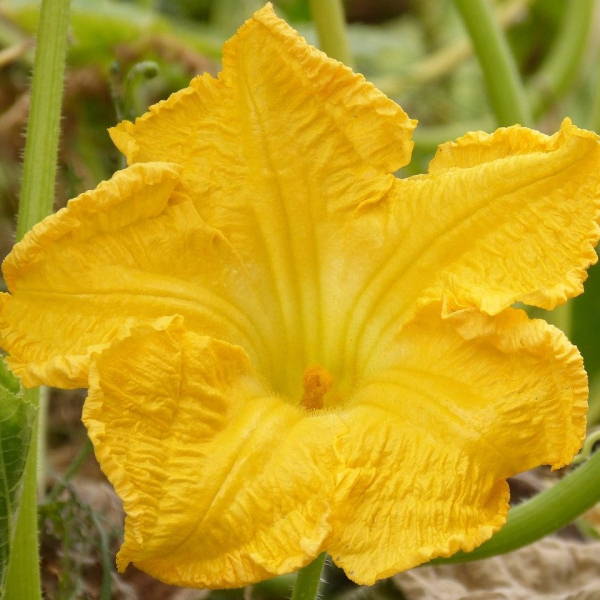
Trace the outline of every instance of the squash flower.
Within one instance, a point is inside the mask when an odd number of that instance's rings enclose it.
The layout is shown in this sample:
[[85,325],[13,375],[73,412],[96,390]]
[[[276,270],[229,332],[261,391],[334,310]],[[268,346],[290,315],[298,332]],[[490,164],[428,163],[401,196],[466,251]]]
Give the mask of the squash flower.
[[400,179],[392,174],[410,161],[414,121],[365,79],[308,44],[266,5],[225,44],[221,76],[202,75],[134,122],[123,122],[109,132],[130,165],[36,226],[13,250],[2,266],[9,291],[0,298],[0,335],[11,366],[26,386],[90,387],[83,416],[101,466],[125,504],[126,528],[117,563],[122,570],[131,562],[157,578],[175,584],[216,588],[236,587],[298,569],[326,550],[356,583],[366,584],[437,557],[474,549],[504,524],[508,507],[507,477],[541,464],[566,466],[579,448],[585,431],[587,383],[580,355],[558,329],[513,307],[517,301],[550,310],[580,292],[599,237],[600,145],[597,136],[566,121],[552,137],[518,126],[470,134],[439,147],[427,174]]

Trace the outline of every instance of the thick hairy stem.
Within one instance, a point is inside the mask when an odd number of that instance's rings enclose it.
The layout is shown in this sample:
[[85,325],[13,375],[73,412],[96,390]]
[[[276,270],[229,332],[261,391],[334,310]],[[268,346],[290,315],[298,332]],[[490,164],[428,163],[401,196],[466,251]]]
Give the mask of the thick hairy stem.
[[[53,207],[64,75],[66,56],[70,0],[42,0],[31,89],[31,101],[27,129],[17,227],[17,239],[21,238],[35,224],[51,212]],[[42,440],[44,435],[38,424],[45,421],[37,416],[32,437],[33,441],[29,449],[23,484],[23,490],[15,532],[15,537],[9,560],[5,598],[9,600],[36,600],[41,599],[37,520],[37,461],[38,434]],[[28,401],[39,407],[39,390],[27,390],[25,393]]]

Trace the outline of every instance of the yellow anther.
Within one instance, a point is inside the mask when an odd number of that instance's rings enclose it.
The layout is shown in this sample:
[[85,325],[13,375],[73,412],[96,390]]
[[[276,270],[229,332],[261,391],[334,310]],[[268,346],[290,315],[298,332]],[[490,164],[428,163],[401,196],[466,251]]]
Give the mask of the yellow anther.
[[324,397],[329,390],[331,386],[333,379],[331,375],[327,370],[320,366],[313,366],[306,369],[303,376],[304,393],[301,402],[306,409],[313,410],[323,408]]

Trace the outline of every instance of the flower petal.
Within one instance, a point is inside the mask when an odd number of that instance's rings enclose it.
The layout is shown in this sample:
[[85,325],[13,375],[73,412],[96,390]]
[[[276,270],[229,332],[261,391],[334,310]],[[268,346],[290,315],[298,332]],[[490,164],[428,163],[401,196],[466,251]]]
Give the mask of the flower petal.
[[159,104],[133,124],[125,121],[110,131],[114,141],[130,161],[167,160],[180,164],[186,188],[206,222],[218,228],[243,259],[261,270],[261,286],[274,300],[271,316],[283,338],[281,350],[286,356],[279,388],[289,388],[306,366],[326,362],[322,355],[324,311],[329,297],[327,268],[340,263],[339,255],[330,253],[331,240],[340,234],[341,224],[360,203],[381,198],[395,182],[391,173],[408,162],[412,148],[411,133],[415,123],[396,105],[361,76],[307,44],[294,30],[275,16],[269,4],[254,15],[224,47],[223,71],[218,80],[205,75],[192,81],[191,86]]
[[587,384],[580,355],[559,330],[540,320],[529,320],[524,312],[510,309],[492,318],[471,308],[443,320],[439,303],[426,308],[398,335],[393,348],[382,348],[366,380],[342,416],[349,432],[337,441],[337,452],[345,461],[347,471],[338,486],[334,530],[328,546],[335,561],[357,582],[366,584],[437,557],[475,548],[503,524],[507,508],[506,477],[541,464],[551,464],[556,468],[567,464],[581,445],[585,432]]
[[164,581],[179,585],[216,588],[237,587],[299,568],[320,553],[329,529],[331,486],[329,447],[339,421],[332,415],[311,416],[299,408],[267,393],[254,375],[242,348],[187,332],[178,316],[155,326],[138,326],[127,339],[116,343],[98,357],[90,372],[90,390],[83,416],[100,463],[124,503],[126,518],[125,539],[117,560],[121,571],[130,563]]
[[[436,153],[429,165],[429,173],[439,172],[451,168],[469,168],[499,159],[535,153],[552,151],[555,140],[551,137],[529,128],[517,125],[497,129],[491,134],[480,131],[470,132],[454,141],[444,143],[439,146]],[[566,120],[561,127],[566,128],[571,126],[570,120]]]
[[[478,306],[493,315],[516,301],[550,309],[583,292],[586,269],[597,260],[594,248],[600,237],[600,143],[597,134],[576,128],[569,119],[565,119],[559,132],[550,137],[518,126],[499,130],[492,134],[470,134],[451,144],[442,145],[432,163],[432,178],[422,186],[439,185],[437,208],[452,200],[458,210],[444,219],[446,228],[464,207],[469,209],[464,225],[442,235],[453,245],[444,249],[452,254],[452,264],[439,287],[451,306]],[[469,236],[470,245],[466,248],[458,242],[457,235]]]
[[349,257],[344,268],[346,281],[355,282],[353,290],[345,283],[345,294],[355,309],[339,332],[359,352],[358,363],[365,359],[385,335],[392,334],[425,302],[443,299],[445,314],[466,307],[475,307],[493,315],[519,301],[550,309],[581,292],[586,268],[596,260],[594,249],[599,237],[600,185],[600,145],[595,134],[576,128],[567,119],[558,133],[550,137],[519,127],[503,129],[491,135],[471,134],[455,144],[442,147],[434,162],[431,174],[399,180],[383,201],[363,205],[357,212],[355,221],[339,239],[340,251]]
[[[85,387],[90,356],[126,334],[133,324],[175,314],[184,315],[189,326],[230,341],[243,344],[259,365],[266,357],[256,323],[267,323],[264,309],[257,307],[256,287],[239,264],[239,260],[222,236],[204,223],[191,202],[174,188],[178,182],[178,167],[164,163],[147,163],[133,166],[116,174],[112,179],[71,201],[67,207],[36,226],[14,249],[2,266],[11,294],[3,294],[0,306],[0,331],[3,347],[10,352],[10,365],[27,386],[45,384],[66,387]],[[257,317],[252,320],[247,316],[253,306]]]
[[[276,16],[270,3],[254,14],[225,45],[223,53],[223,72],[218,80],[207,74],[195,78],[188,87],[157,104],[134,123],[125,121],[110,130],[111,137],[130,162],[163,160],[183,164],[188,178],[197,177],[196,169],[207,175],[222,162],[226,154],[219,154],[218,148],[224,141],[239,146],[251,159],[252,147],[262,146],[267,132],[258,130],[259,120],[266,127],[277,127],[277,138],[271,143],[295,156],[301,166],[310,167],[310,160],[300,154],[305,150],[312,152],[314,142],[331,158],[338,152],[345,154],[339,160],[348,167],[362,161],[385,173],[393,172],[409,162],[413,144],[411,137],[416,122],[408,118],[403,110],[358,74],[311,46],[284,21]],[[238,154],[236,163],[245,158]],[[240,139],[240,133],[244,134],[249,139]],[[241,133],[236,125],[243,127]]]
[[[435,436],[438,427],[430,432],[414,427],[412,415],[406,418],[395,411],[397,400],[386,386],[373,386],[371,391],[378,401],[376,406],[370,406],[364,397],[364,405],[356,407],[344,417],[351,429],[347,437],[338,443],[338,452],[344,456],[345,468],[341,469],[335,506],[333,532],[327,543],[327,548],[336,564],[344,569],[349,578],[361,585],[372,585],[376,581],[421,564],[434,557],[451,555],[460,550],[472,550],[487,539],[504,524],[508,505],[508,485],[493,470],[489,471],[479,465],[477,457],[469,454],[461,439],[452,439],[447,447]],[[410,406],[410,396],[402,404]]]
[[[580,447],[585,434],[588,386],[581,355],[560,330],[541,319],[530,319],[523,310],[507,309],[494,317],[473,309],[465,309],[445,318],[441,317],[441,304],[434,303],[424,308],[398,335],[389,347],[381,347],[365,377],[384,382],[389,377],[396,385],[413,387],[421,395],[424,409],[428,397],[433,408],[435,420],[441,423],[464,419],[468,427],[476,427],[476,439],[492,441],[501,458],[493,458],[502,475],[506,477],[542,464],[549,464],[558,469],[569,463]],[[460,435],[460,426],[455,434]]]

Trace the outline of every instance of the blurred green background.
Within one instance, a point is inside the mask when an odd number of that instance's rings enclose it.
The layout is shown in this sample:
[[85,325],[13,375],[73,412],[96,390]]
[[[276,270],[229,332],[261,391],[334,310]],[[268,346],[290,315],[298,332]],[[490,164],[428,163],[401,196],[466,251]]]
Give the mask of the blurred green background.
[[[124,166],[105,130],[123,118],[134,119],[149,106],[188,84],[192,76],[205,71],[218,73],[221,43],[263,2],[259,0],[73,0],[56,208]],[[474,129],[493,130],[495,126],[486,96],[481,71],[451,0],[346,0],[348,31],[355,67],[420,121],[413,162],[400,176],[424,172],[437,144]],[[547,133],[555,132],[564,116],[571,116],[577,125],[600,130],[600,17],[595,0],[507,0],[494,2],[498,21],[505,29],[536,116],[536,127]],[[111,569],[113,550],[119,535],[118,525],[97,520],[107,507],[97,507],[106,485],[87,453],[79,417],[82,392],[63,392],[52,396],[49,429],[49,472],[57,481],[82,447],[81,479],[79,486],[66,484],[67,493],[46,503],[43,513],[44,582],[50,598],[97,598],[104,568]],[[5,256],[13,242],[21,158],[28,107],[28,88],[40,2],[27,0],[0,0],[0,255]],[[585,295],[571,302],[570,310],[543,316],[566,328],[583,353],[592,384],[591,426],[600,421],[600,299],[600,268],[592,268]],[[113,598],[198,598],[198,594],[185,596],[136,572],[122,579],[110,572]],[[275,9],[314,44],[318,43],[307,0],[274,0]],[[256,594],[276,598],[283,588],[263,586]],[[90,493],[81,491],[81,481],[91,481],[97,487]],[[400,597],[398,589],[391,592],[383,584],[379,595]],[[240,597],[238,591],[217,594]],[[344,581],[333,591],[344,592]],[[337,575],[329,575],[335,588]]]

